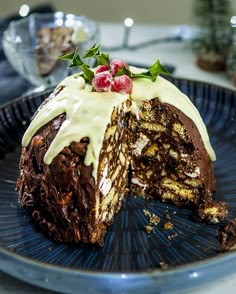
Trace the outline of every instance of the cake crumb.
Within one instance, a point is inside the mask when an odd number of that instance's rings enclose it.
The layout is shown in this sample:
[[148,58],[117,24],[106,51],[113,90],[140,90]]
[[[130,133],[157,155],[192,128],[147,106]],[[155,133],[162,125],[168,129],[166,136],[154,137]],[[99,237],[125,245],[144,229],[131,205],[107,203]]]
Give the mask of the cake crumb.
[[205,202],[199,205],[199,208],[197,209],[195,217],[197,221],[202,222],[200,221],[205,221],[208,223],[216,224],[224,220],[226,217],[228,213],[228,209],[226,205],[226,203],[219,201],[207,201],[209,202]]
[[144,209],[143,208],[143,212],[145,216],[147,216],[151,217],[151,214],[148,210]]
[[169,213],[166,213],[168,214],[165,214],[164,218],[165,216],[165,219],[170,220],[172,219]]
[[157,226],[160,221],[160,216],[159,218],[156,214],[152,213],[149,211],[145,209],[143,209],[143,211],[144,215],[149,217],[148,224],[145,226],[144,227],[145,230],[148,234],[155,228],[151,225]]
[[165,262],[161,262],[159,263],[161,268],[164,269],[168,269],[168,264]]
[[170,240],[171,240],[179,235],[176,233],[173,234],[166,237]]
[[150,224],[157,225],[160,221],[160,217],[156,216],[158,215],[152,214],[150,218]]
[[153,227],[148,225],[147,225],[143,228],[145,228],[145,230],[148,234],[152,232],[151,231],[153,230]]
[[223,228],[219,230],[219,239],[221,246],[221,251],[223,251],[236,250],[236,218],[227,223]]
[[173,229],[173,223],[169,222],[168,222],[164,224],[164,230],[169,230]]

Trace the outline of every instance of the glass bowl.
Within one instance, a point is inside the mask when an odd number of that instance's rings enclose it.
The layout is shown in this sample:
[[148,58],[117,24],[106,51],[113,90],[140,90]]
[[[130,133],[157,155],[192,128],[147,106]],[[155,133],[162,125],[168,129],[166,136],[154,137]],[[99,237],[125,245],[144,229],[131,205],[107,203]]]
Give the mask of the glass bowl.
[[33,86],[48,86],[55,85],[74,71],[78,71],[78,67],[74,70],[68,69],[68,62],[59,60],[58,57],[77,48],[78,48],[81,55],[95,43],[99,42],[99,29],[97,24],[92,20],[84,16],[78,16],[71,14],[65,14],[62,12],[54,12],[56,13],[34,14],[20,20],[11,22],[3,35],[3,46],[4,52],[9,62],[15,70],[30,82]]

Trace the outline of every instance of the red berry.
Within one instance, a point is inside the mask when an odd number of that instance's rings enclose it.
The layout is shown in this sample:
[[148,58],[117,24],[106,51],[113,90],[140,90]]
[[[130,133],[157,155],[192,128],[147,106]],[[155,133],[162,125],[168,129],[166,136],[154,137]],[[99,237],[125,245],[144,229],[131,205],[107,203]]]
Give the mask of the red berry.
[[107,71],[109,70],[109,65],[99,65],[96,69],[95,73],[96,72],[97,73]]
[[131,94],[133,84],[131,78],[126,75],[123,75],[115,77],[113,81],[111,90],[115,92],[117,92],[123,94]]
[[112,77],[111,73],[107,71],[103,71],[95,74],[93,80],[92,79],[92,84],[95,90],[99,92],[108,91],[111,89],[112,81]]
[[115,59],[113,60],[112,60],[110,64],[111,70],[111,71],[112,76],[116,76],[115,75],[119,69],[122,69],[126,64],[125,62],[119,59]]

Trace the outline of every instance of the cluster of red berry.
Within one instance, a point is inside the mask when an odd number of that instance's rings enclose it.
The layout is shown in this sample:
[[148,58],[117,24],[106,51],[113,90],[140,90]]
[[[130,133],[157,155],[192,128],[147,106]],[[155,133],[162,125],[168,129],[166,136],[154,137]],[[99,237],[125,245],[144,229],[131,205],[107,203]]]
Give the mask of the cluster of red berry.
[[106,92],[110,91],[117,92],[123,94],[131,94],[132,88],[132,81],[130,77],[126,75],[125,74],[116,76],[117,72],[121,69],[128,65],[127,64],[121,60],[117,59],[115,59],[110,62],[110,65],[99,65],[96,70],[92,82],[93,88],[94,86],[95,91],[102,92]]

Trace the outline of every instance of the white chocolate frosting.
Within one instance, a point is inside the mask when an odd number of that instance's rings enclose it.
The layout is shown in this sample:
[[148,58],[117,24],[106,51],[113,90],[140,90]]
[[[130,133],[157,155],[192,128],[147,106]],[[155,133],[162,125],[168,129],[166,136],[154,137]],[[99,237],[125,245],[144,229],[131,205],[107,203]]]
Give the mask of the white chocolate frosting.
[[128,95],[124,95],[114,92],[105,92],[101,93],[97,92],[91,92],[91,88],[86,84],[84,79],[80,75],[76,74],[63,80],[56,89],[61,86],[65,86],[63,90],[53,97],[40,109],[23,136],[22,145],[27,146],[35,133],[43,126],[56,117],[61,114],[66,113],[66,119],[63,123],[45,155],[44,160],[45,164],[50,164],[55,156],[61,152],[65,146],[69,146],[73,142],[78,142],[84,137],[88,137],[90,141],[85,158],[85,165],[89,165],[93,162],[93,175],[96,179],[96,174],[99,156],[103,141],[104,134],[108,124],[110,123],[111,115],[114,107],[119,106],[128,99]]
[[[145,79],[133,79],[133,87],[131,95],[112,92],[92,92],[92,87],[86,83],[84,79],[79,74],[75,74],[66,78],[57,87],[55,91],[61,86],[65,87],[56,95],[52,94],[49,101],[41,107],[23,136],[22,145],[27,147],[35,133],[43,126],[59,115],[65,113],[67,118],[63,123],[45,155],[44,160],[45,164],[50,164],[55,156],[62,151],[64,147],[68,146],[73,142],[78,142],[84,137],[89,137],[89,142],[85,159],[85,165],[93,164],[93,177],[97,179],[97,172],[99,155],[102,147],[103,139],[107,126],[111,121],[111,115],[115,107],[121,107],[128,98],[133,102],[130,110],[138,116],[139,105],[144,101],[158,97],[161,102],[170,104],[183,112],[186,116],[190,117],[198,129],[203,142],[211,160],[215,160],[215,153],[210,143],[207,131],[204,123],[198,111],[186,95],[185,95],[171,83],[163,78],[158,76],[155,82]],[[140,69],[134,69],[136,72]]]

